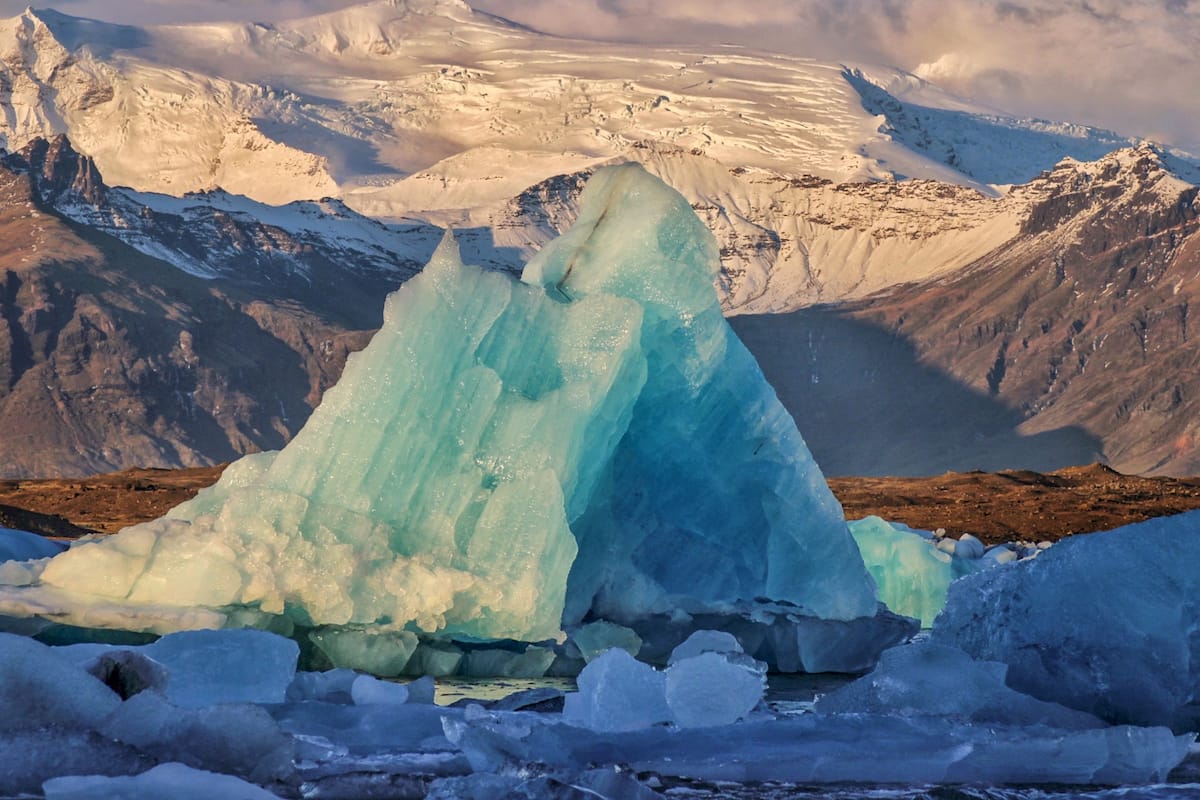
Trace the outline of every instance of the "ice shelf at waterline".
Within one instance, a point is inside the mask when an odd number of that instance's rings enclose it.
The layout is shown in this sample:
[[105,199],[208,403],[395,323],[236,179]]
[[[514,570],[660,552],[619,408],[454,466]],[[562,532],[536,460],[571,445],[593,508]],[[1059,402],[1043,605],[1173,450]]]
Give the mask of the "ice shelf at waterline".
[[637,165],[601,169],[587,184],[576,225],[528,264],[521,280],[462,264],[449,236],[424,271],[387,299],[383,327],[348,367],[303,429],[283,451],[248,456],[230,466],[218,484],[161,518],[41,562],[9,563],[0,574],[0,614],[49,618],[78,625],[154,631],[251,625],[289,631],[293,627],[342,626],[414,631],[437,637],[547,639],[589,612],[614,620],[670,610],[678,598],[709,604],[762,597],[793,603],[814,617],[850,621],[878,611],[873,586],[834,498],[789,415],[722,317],[713,283],[719,263],[716,243],[683,198]]

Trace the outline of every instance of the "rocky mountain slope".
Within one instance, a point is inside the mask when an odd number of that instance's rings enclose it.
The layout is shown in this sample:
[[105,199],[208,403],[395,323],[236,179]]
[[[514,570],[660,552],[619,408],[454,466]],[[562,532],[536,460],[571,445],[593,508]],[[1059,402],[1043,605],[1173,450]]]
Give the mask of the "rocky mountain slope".
[[[211,245],[240,242],[257,251],[256,239],[272,235],[284,255],[245,259],[246,271],[202,278],[140,252],[111,236],[58,215],[47,199],[102,202],[107,191],[89,159],[75,154],[62,142],[35,142],[23,152],[6,156],[0,168],[0,468],[7,476],[81,474],[138,464],[156,466],[215,463],[251,450],[280,446],[302,425],[323,391],[337,379],[348,353],[361,347],[380,319],[382,296],[410,273],[411,264],[401,260],[377,268],[341,269],[338,250],[288,238],[285,230],[229,215]],[[181,221],[166,215],[156,235],[175,248]]]
[[1192,239],[1196,168],[1183,158],[1084,127],[1007,117],[969,105],[906,73],[862,65],[831,64],[738,49],[646,48],[558,39],[476,11],[459,0],[385,0],[274,26],[255,23],[140,28],[32,10],[0,23],[0,135],[5,144],[3,212],[13,233],[4,246],[0,303],[0,456],[9,475],[208,463],[287,440],[377,320],[382,297],[421,265],[449,225],[470,261],[511,270],[569,224],[586,174],[598,164],[634,159],[681,191],[720,241],[723,269],[716,283],[726,309],[792,410],[822,465],[832,474],[933,473],[949,469],[1054,468],[1104,459],[1125,471],[1195,472],[1200,435],[1193,429],[1196,361],[1187,319],[1196,284]]
[[1194,318],[1200,291],[1197,184],[1181,178],[1170,159],[1152,147],[1120,150],[1094,162],[1065,161],[1023,189],[1032,199],[1017,236],[959,270],[842,305],[735,319],[734,325],[756,354],[807,434],[819,461],[836,474],[932,474],[951,468],[1055,468],[1100,458],[1124,472],[1180,474],[1200,473],[1200,356]]

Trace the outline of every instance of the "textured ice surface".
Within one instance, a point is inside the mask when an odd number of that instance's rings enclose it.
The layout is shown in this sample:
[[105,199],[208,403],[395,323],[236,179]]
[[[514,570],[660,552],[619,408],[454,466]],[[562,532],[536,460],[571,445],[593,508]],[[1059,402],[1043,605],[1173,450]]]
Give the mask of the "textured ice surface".
[[0,527],[0,562],[11,561],[23,561],[50,557],[58,554],[63,551],[64,545],[30,532]]
[[408,629],[438,636],[543,640],[594,609],[616,620],[669,606],[674,595],[712,602],[765,597],[792,602],[818,617],[845,620],[872,616],[876,610],[873,588],[835,500],[791,419],[723,318],[713,285],[719,261],[715,241],[681,196],[636,165],[598,171],[584,192],[577,224],[530,262],[521,280],[463,265],[447,240],[425,270],[388,298],[381,328],[284,451],[249,456],[228,467],[218,484],[161,518],[52,558],[35,587],[0,590],[0,613],[49,614],[78,624],[154,630],[251,625]]
[[124,775],[140,772],[152,766],[154,762],[134,749],[95,732],[49,725],[39,727],[31,720],[25,719],[23,729],[0,732],[0,796],[6,797],[26,795],[37,796],[44,780],[64,775]]
[[1007,685],[1036,697],[1092,713],[1110,722],[1170,726],[1179,731],[1200,729],[1200,512],[1191,512],[1100,533],[1072,537],[1059,542],[1034,559],[965,577],[951,586],[947,608],[934,627],[934,640],[956,645],[976,658],[1008,664]]
[[196,769],[177,763],[165,763],[136,776],[109,777],[95,776],[75,776],[55,778],[44,783],[45,800],[164,800],[212,800],[217,797],[232,800],[276,800],[276,796],[260,787],[235,777]]

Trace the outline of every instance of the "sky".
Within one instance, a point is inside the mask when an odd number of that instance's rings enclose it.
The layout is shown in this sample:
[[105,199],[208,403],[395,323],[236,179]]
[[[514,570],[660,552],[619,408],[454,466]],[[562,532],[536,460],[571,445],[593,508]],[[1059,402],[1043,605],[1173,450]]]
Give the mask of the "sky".
[[[1094,125],[1170,143],[1200,154],[1200,69],[1200,0],[740,0],[474,0],[475,7],[556,35],[650,43],[735,44],[831,61],[878,64],[906,69],[976,103],[1021,115]],[[160,23],[242,19],[272,22],[352,5],[346,0],[37,0],[64,13],[128,23]],[[26,5],[26,0],[0,0],[0,14],[16,14]]]

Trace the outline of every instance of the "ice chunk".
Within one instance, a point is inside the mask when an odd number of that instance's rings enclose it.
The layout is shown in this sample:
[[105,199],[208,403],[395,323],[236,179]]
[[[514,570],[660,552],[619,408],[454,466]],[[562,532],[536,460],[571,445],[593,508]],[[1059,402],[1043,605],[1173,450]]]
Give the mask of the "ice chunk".
[[665,696],[674,723],[682,728],[711,727],[731,724],[747,716],[762,700],[766,686],[765,666],[744,655],[706,652],[683,659],[670,666],[665,675]]
[[984,546],[975,537],[965,534],[958,540],[945,539],[935,543],[909,528],[892,524],[876,516],[869,516],[863,519],[850,522],[849,527],[868,569],[876,584],[880,600],[896,613],[919,619],[924,627],[929,627],[944,606],[947,590],[953,580],[978,568]]
[[1192,736],[1173,736],[1168,729],[1127,727],[1067,730],[1039,725],[965,724],[961,718],[860,713],[816,713],[781,719],[762,718],[717,728],[648,727],[622,732],[605,732],[558,724],[526,714],[520,724],[463,716],[456,739],[472,754],[472,762],[520,775],[519,764],[536,765],[537,772],[578,769],[597,762],[626,764],[633,772],[709,781],[776,781],[800,784],[874,783],[887,784],[1110,784],[1161,781],[1186,756]]
[[577,678],[578,692],[566,695],[563,717],[568,723],[600,731],[628,731],[670,721],[673,715],[666,701],[666,676],[652,667],[638,661],[622,649],[616,648],[607,651],[590,662]]
[[673,649],[698,630],[724,631],[734,636],[751,656],[766,663],[773,672],[865,672],[873,667],[882,651],[917,632],[920,624],[915,620],[893,614],[881,605],[875,616],[846,621],[816,618],[789,604],[756,601],[730,604],[719,610],[704,608],[685,614],[680,613],[652,615],[631,623],[644,642],[639,657],[651,663],[666,664]]
[[50,540],[37,534],[25,531],[0,527],[0,562],[36,560],[51,557],[60,553],[65,549],[65,545]]
[[984,554],[985,548],[982,542],[976,537],[968,533],[963,533],[960,537],[955,546],[954,555],[960,558],[976,559],[981,558]]
[[434,642],[421,642],[417,647],[405,667],[404,674],[417,677],[425,675],[436,677],[443,677],[457,674],[465,653],[454,644],[432,641]]
[[354,683],[361,675],[350,669],[340,668],[321,672],[310,671],[298,672],[286,691],[286,701],[291,702],[300,702],[309,701],[339,703],[352,703],[351,690]]
[[434,702],[435,683],[430,676],[405,684],[382,681],[367,675],[360,675],[353,681],[350,694],[355,705],[401,705],[409,703],[423,703],[430,704]]
[[45,782],[43,790],[47,800],[160,800],[167,797],[173,800],[211,800],[215,798],[227,798],[239,800],[276,800],[276,796],[260,787],[232,776],[194,769],[179,763],[167,763],[155,767],[139,775],[122,777],[76,776],[55,778]]
[[642,646],[642,639],[631,629],[606,621],[600,620],[583,626],[570,636],[570,640],[574,643],[585,662],[591,661],[594,657],[613,647],[619,647],[636,657]]
[[1065,730],[1084,730],[1104,727],[1104,723],[1094,716],[1053,703],[1043,702],[1005,686],[1006,665],[994,662],[976,661],[957,648],[925,642],[891,648],[882,654],[879,664],[872,673],[819,699],[815,708],[823,713],[866,713],[945,717],[973,724],[1042,725]]
[[735,636],[725,631],[705,630],[698,630],[690,635],[686,640],[672,650],[667,663],[672,665],[679,661],[708,652],[715,653],[730,653],[739,654],[745,652]]
[[324,628],[309,633],[308,638],[326,657],[334,668],[360,669],[381,677],[394,677],[402,674],[418,644],[418,637],[410,631]]
[[38,796],[44,780],[65,775],[125,775],[138,773],[152,766],[154,761],[133,749],[94,732],[56,727],[37,728],[30,726],[22,730],[0,731],[0,796]]
[[120,705],[99,729],[110,739],[135,748],[161,761],[180,761],[193,767],[237,775],[256,782],[265,782],[284,778],[292,772],[293,743],[264,709],[255,705],[226,703],[199,709],[178,708],[154,693],[142,692]]
[[1110,722],[1170,726],[1177,731],[1200,729],[1200,512],[1190,512],[1105,532],[1066,538],[1031,560],[971,575],[952,585],[946,610],[934,625],[934,640],[955,645],[976,658],[1008,664],[1007,685],[1036,697],[1092,713]]
[[555,657],[554,651],[548,648],[530,645],[522,652],[499,649],[481,649],[469,651],[460,667],[460,674],[469,677],[490,677],[539,678],[544,676]]
[[815,617],[840,620],[871,618],[877,611],[873,588],[835,500],[791,419],[726,323],[712,285],[719,265],[717,245],[684,198],[635,165],[598,170],[583,194],[577,225],[530,262],[521,281],[462,264],[451,241],[439,248],[427,268],[387,299],[382,327],[284,451],[247,457],[228,468],[219,483],[163,517],[52,558],[33,586],[0,589],[0,614],[39,614],[79,624],[155,631],[243,625],[358,628],[380,624],[444,638],[545,640],[594,611],[615,621],[665,607],[676,596],[714,603],[764,596],[793,603]]
[[198,707],[221,703],[249,702],[258,703],[281,703],[294,677],[299,649],[294,641],[264,631],[250,630],[228,630],[224,631],[187,631],[171,634],[141,648],[140,652],[164,666],[169,674],[166,690],[167,699],[174,704],[187,707]]
[[67,729],[94,730],[98,724],[121,704],[120,698],[107,686],[45,645],[27,638],[10,634],[0,634],[0,732],[55,726]]

